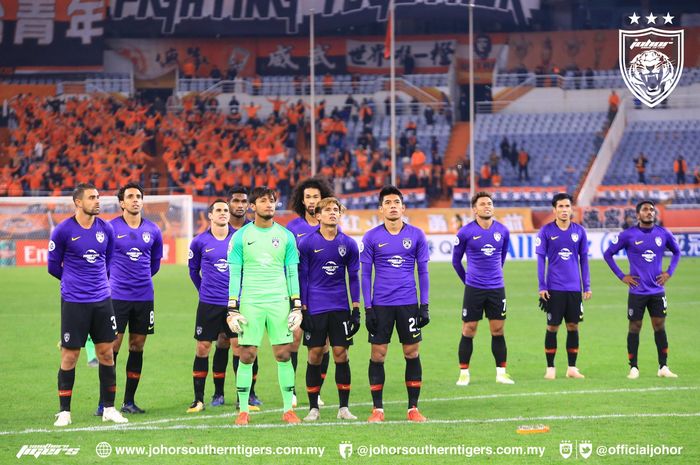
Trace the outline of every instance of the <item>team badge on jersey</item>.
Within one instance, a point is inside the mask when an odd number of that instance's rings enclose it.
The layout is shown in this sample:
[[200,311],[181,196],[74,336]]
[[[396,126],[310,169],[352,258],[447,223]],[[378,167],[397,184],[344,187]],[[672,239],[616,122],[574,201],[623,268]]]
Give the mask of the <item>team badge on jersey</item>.
[[663,242],[661,237],[657,237],[659,236],[655,237],[655,242],[658,247],[661,247]]
[[347,249],[345,245],[341,245],[339,246],[338,247],[338,252],[341,257],[343,257],[346,255],[347,251]]
[[280,239],[275,237],[276,238],[272,238],[272,243],[273,247],[278,248],[280,244]]
[[573,242],[577,242],[579,239],[579,235],[576,233],[572,233],[571,236],[571,238]]
[[498,242],[499,241],[501,240],[502,235],[499,233],[497,232],[493,234],[494,240]]
[[97,241],[100,243],[103,243],[105,238],[105,236],[104,232],[100,231],[98,232],[97,232],[95,236]]
[[412,240],[407,238],[405,238],[404,240],[403,238],[402,244],[405,249],[410,249],[410,248],[412,244]]
[[[684,65],[684,31],[680,29],[673,30],[648,27],[640,30],[619,30],[619,66],[624,82],[633,95],[651,109],[666,99],[679,83]],[[664,20],[664,26],[672,22],[673,16],[657,17],[652,14],[645,17],[647,25],[652,24],[657,25],[656,20]],[[642,17],[637,16],[636,12],[630,17],[630,25],[637,24]]]
[[151,239],[151,237],[150,232],[143,232],[142,234],[142,238],[145,243],[149,243]]

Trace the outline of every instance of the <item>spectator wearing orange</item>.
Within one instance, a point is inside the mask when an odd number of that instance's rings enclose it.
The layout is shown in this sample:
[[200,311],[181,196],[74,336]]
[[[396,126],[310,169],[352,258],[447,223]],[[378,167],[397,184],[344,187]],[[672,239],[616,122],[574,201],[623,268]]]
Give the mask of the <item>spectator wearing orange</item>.
[[676,184],[686,184],[686,173],[688,169],[686,161],[682,155],[680,155],[673,161],[673,169],[676,176]]
[[333,88],[334,80],[333,76],[330,73],[326,73],[323,78],[323,82],[324,94],[329,95],[333,93]]
[[530,181],[528,168],[530,161],[530,156],[528,152],[523,148],[521,148],[518,154],[518,180],[522,181],[524,175],[525,180]]
[[480,178],[479,183],[480,187],[489,187],[491,184],[491,179],[492,175],[489,163],[484,161],[480,169]]
[[458,173],[455,167],[451,167],[445,171],[443,178],[443,183],[447,191],[447,198],[453,198],[454,188],[456,187],[458,179]]
[[252,92],[254,96],[256,96],[261,95],[262,85],[262,80],[260,76],[256,74],[253,78],[252,81]]
[[419,148],[417,146],[411,156],[410,163],[413,170],[416,173],[422,168],[426,161],[426,156],[424,152]]
[[633,160],[638,176],[638,182],[642,184],[646,184],[645,176],[646,168],[647,163],[648,165],[648,160],[642,152],[640,152],[639,156]]
[[267,98],[268,102],[272,103],[273,113],[274,116],[277,120],[280,116],[280,113],[282,108],[286,105],[287,101],[288,100],[282,100],[279,95],[277,97],[273,99]]

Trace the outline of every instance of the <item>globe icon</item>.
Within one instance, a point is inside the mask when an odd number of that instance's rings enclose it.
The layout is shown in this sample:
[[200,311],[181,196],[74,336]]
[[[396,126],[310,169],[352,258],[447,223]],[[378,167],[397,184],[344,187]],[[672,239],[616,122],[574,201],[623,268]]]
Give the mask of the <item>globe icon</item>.
[[107,442],[102,442],[98,443],[95,450],[97,455],[102,458],[106,458],[110,456],[112,452],[112,446]]

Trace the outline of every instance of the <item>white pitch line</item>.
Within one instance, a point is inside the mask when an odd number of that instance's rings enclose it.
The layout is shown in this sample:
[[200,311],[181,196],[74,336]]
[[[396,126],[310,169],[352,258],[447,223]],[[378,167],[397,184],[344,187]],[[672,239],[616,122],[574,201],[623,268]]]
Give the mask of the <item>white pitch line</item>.
[[[104,427],[86,427],[66,429],[40,429],[26,430],[14,434],[19,434],[83,432],[128,431],[164,431],[187,430],[236,429],[242,428],[251,429],[273,429],[286,428],[340,426],[357,427],[379,425],[408,425],[407,421],[389,420],[378,424],[359,421],[318,422],[293,425],[282,423],[276,423],[250,424],[246,426],[239,426],[232,424],[216,424],[157,426],[153,426],[138,424],[132,426],[120,425],[115,425]],[[681,412],[679,413],[650,413],[628,414],[620,413],[593,415],[585,415],[518,417],[492,418],[474,418],[447,420],[429,420],[422,425],[439,424],[486,424],[495,423],[557,421],[618,419],[673,418],[687,418],[700,417],[700,412]]]
[[[122,425],[111,425],[75,428],[47,429],[28,429],[17,431],[0,431],[0,436],[40,433],[75,432],[79,431],[142,430],[197,429],[213,427],[230,426],[224,425],[196,425],[192,426],[182,425],[176,425],[172,427],[155,427],[165,423],[185,422],[195,420],[219,419],[237,416],[237,413],[231,412],[214,415],[190,415],[183,417],[166,418]],[[675,387],[622,388],[614,389],[599,389],[543,392],[504,393],[454,397],[421,399],[421,403],[508,398],[520,397],[574,395],[634,393],[649,392],[690,391],[700,390],[700,386],[680,386]],[[430,423],[473,422],[493,422],[493,420],[484,420],[472,419],[470,420],[434,420]],[[267,413],[281,413],[283,409],[271,409],[258,413],[253,413],[253,418]],[[355,424],[344,422],[331,422],[329,423],[316,423],[317,426],[330,425],[340,425]],[[388,405],[399,404],[404,404],[406,400],[393,400],[383,402]],[[353,407],[373,406],[371,402],[353,403]],[[285,427],[285,425],[269,425],[269,427]],[[266,427],[265,424],[251,427]],[[393,422],[402,425],[405,422]],[[699,414],[688,414],[688,416],[694,416]],[[384,424],[394,424],[389,421]],[[336,406],[328,405],[327,408]]]

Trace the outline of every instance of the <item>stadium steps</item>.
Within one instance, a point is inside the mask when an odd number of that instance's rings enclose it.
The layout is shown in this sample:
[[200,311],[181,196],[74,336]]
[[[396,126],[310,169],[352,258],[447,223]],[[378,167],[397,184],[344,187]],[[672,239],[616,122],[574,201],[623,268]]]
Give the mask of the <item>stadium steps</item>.
[[443,166],[448,167],[454,166],[463,159],[468,150],[469,140],[470,122],[456,122],[453,126],[448,144],[445,153]]
[[311,148],[310,144],[307,145],[305,134],[305,127],[299,126],[297,130],[297,134],[296,147],[298,152],[302,155],[302,159],[306,160],[310,160],[311,156]]
[[[423,104],[437,104],[443,101],[441,97],[442,93],[438,91],[440,96],[435,95],[435,93],[426,91],[426,89],[417,87],[402,79],[396,79],[396,92],[403,92],[409,96],[416,99],[419,102]],[[390,80],[384,81],[383,90],[390,91]]]

